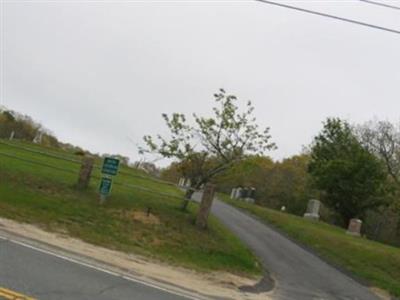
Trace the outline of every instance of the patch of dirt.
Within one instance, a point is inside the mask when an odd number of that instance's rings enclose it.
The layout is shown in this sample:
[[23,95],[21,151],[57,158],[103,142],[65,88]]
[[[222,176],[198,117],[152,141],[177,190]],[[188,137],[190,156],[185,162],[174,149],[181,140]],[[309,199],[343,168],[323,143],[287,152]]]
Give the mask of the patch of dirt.
[[137,221],[143,223],[143,224],[160,225],[160,219],[155,215],[150,212],[148,214],[147,211],[127,210],[122,210],[118,209],[116,210],[110,210],[111,213],[116,216],[123,219],[131,221]]
[[134,220],[138,221],[145,224],[152,224],[159,225],[160,223],[160,221],[158,217],[150,213],[151,214],[147,214],[147,212],[135,211],[130,211],[132,212],[128,212],[128,216]]
[[379,288],[375,287],[371,287],[370,290],[381,299],[384,300],[391,300],[393,299],[389,293]]
[[[272,292],[266,293],[252,293],[240,290],[241,286],[251,286],[256,285],[259,279],[252,279],[235,275],[225,272],[218,272],[200,273],[187,269],[168,265],[164,263],[153,261],[137,255],[125,253],[93,245],[74,238],[66,236],[66,232],[50,233],[36,226],[28,224],[22,224],[8,219],[0,218],[0,223],[4,226],[0,229],[6,233],[11,234],[39,242],[79,255],[84,258],[86,257],[121,271],[121,273],[127,273],[151,282],[158,282],[176,290],[190,290],[195,293],[213,298],[245,300],[266,300],[271,299]],[[136,213],[131,216],[140,220],[150,218],[144,213]],[[150,222],[160,222],[156,216],[153,215]]]

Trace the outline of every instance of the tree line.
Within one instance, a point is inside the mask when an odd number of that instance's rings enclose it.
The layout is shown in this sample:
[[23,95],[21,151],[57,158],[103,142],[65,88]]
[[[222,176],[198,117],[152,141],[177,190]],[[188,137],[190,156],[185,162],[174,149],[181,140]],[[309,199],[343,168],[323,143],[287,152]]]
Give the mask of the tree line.
[[35,121],[30,117],[8,109],[2,108],[4,109],[0,109],[0,139],[16,139],[28,141],[34,141],[41,144],[45,146],[59,147],[59,142],[55,136],[48,130],[44,128],[41,124]]

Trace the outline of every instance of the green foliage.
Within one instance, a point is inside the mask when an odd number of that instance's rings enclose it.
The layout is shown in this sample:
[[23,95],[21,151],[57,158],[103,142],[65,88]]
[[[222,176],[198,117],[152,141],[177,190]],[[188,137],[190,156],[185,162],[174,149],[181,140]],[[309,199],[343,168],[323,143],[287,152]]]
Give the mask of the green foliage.
[[384,203],[386,176],[382,164],[376,157],[361,146],[347,123],[339,119],[328,119],[324,125],[322,132],[315,138],[311,150],[311,160],[309,166],[309,171],[313,178],[315,186],[323,192],[321,200],[330,207],[339,213],[342,218],[343,224],[347,225],[348,220],[354,217],[362,218],[368,209],[375,209]]
[[270,141],[269,128],[260,131],[253,114],[254,108],[249,100],[243,111],[239,109],[237,96],[227,94],[222,88],[215,96],[216,105],[213,109],[214,115],[210,117],[200,117],[194,113],[194,126],[188,123],[185,115],[176,113],[171,116],[162,114],[166,124],[170,131],[170,137],[166,138],[159,135],[156,139],[150,136],[143,137],[147,147],[141,149],[141,153],[148,152],[159,154],[164,157],[177,159],[180,163],[180,172],[191,179],[193,187],[197,188],[218,174],[228,169],[241,160],[248,154],[261,154],[275,147]]
[[248,156],[229,170],[218,176],[213,180],[218,186],[220,191],[224,192],[229,194],[233,187],[252,187],[256,188],[256,202],[260,205],[278,209],[285,205],[288,212],[300,215],[304,214],[306,208],[307,202],[315,193],[312,189],[309,183],[309,176],[307,172],[309,157],[304,155],[297,155],[279,162],[273,162],[270,158],[262,156]]

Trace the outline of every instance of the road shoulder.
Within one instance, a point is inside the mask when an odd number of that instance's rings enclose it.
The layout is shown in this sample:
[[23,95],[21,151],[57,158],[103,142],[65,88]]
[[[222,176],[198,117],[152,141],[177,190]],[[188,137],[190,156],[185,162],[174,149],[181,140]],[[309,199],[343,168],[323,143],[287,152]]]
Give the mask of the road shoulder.
[[205,274],[149,260],[142,257],[88,244],[80,240],[71,238],[64,233],[50,233],[34,225],[18,223],[8,219],[0,218],[0,237],[22,245],[60,258],[121,277],[192,299],[228,298],[239,299],[270,299],[269,293],[262,293],[258,294],[242,292],[240,286],[251,286],[256,284],[257,280],[241,277],[223,272],[215,272]]

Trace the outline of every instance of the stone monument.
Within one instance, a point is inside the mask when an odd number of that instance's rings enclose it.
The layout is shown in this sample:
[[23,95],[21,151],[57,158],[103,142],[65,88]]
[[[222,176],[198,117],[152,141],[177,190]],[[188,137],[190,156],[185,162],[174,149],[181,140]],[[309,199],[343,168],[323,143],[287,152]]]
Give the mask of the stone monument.
[[313,220],[319,220],[320,216],[319,214],[320,206],[320,201],[314,199],[310,199],[312,200],[309,200],[306,213],[304,214],[304,218],[310,219]]
[[349,235],[356,236],[360,236],[361,234],[362,221],[359,219],[351,219],[349,223],[348,229],[346,233]]
[[240,199],[242,194],[242,189],[243,188],[240,187],[236,188],[235,200],[236,199]]
[[230,199],[235,199],[236,193],[236,188],[233,188],[231,192]]

